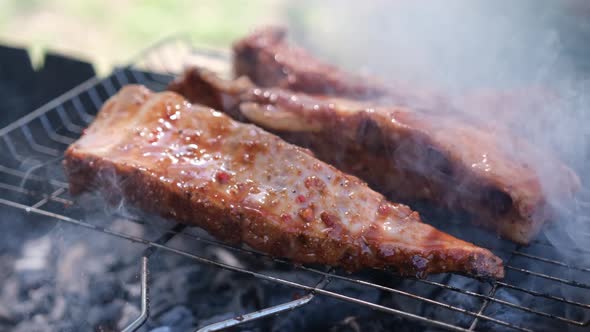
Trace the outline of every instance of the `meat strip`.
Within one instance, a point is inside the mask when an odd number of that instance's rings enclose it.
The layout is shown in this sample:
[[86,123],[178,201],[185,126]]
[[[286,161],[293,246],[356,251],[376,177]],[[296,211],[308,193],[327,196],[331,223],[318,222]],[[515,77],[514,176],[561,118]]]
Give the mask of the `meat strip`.
[[501,260],[489,251],[455,238],[421,222],[418,214],[404,205],[389,202],[357,178],[345,174],[313,157],[307,150],[294,146],[255,126],[239,123],[212,109],[192,105],[179,95],[172,92],[153,93],[145,87],[133,85],[124,88],[108,100],[94,121],[81,138],[67,149],[64,163],[72,194],[77,195],[97,185],[111,197],[120,196],[144,209],[187,224],[202,227],[214,236],[230,243],[244,243],[255,249],[277,256],[289,258],[297,262],[327,264],[353,270],[361,268],[393,268],[403,275],[425,276],[429,273],[455,272],[484,277],[501,278],[504,274]]

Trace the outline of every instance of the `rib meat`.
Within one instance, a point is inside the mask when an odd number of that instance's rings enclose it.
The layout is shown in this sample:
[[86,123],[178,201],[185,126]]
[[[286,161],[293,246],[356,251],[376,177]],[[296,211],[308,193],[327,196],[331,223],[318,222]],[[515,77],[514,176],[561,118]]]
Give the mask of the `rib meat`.
[[127,200],[145,209],[188,224],[200,226],[215,236],[231,243],[243,243],[272,255],[290,258],[297,262],[329,264],[353,270],[360,268],[395,268],[403,275],[454,272],[499,278],[503,276],[502,261],[487,250],[455,238],[421,222],[418,214],[404,205],[391,203],[355,177],[347,175],[313,157],[308,151],[292,145],[257,127],[237,122],[214,110],[189,104],[184,98],[173,92],[154,93],[141,86],[127,86],[109,100],[82,137],[67,149],[64,163],[72,194],[79,194],[97,183],[107,194],[119,193]]
[[[401,82],[381,82],[377,78],[351,74],[315,57],[304,49],[288,42],[284,28],[270,26],[258,30],[235,43],[233,49],[235,77],[245,76],[252,80],[259,87],[275,87],[308,94],[347,98],[357,100],[369,101],[374,105],[391,105],[409,107],[414,111],[449,116],[472,122],[484,122],[488,125],[507,127],[517,136],[528,135],[533,128],[539,132],[552,128],[551,124],[545,124],[539,116],[539,109],[560,109],[554,91],[541,87],[513,88],[509,91],[467,91],[458,97],[443,93],[434,87],[419,86],[414,83],[411,87]],[[552,102],[556,104],[547,107]]]
[[496,231],[504,237],[519,243],[527,243],[537,234],[544,223],[552,217],[555,205],[569,202],[579,186],[579,179],[573,172],[559,161],[545,154],[526,142],[498,128],[485,128],[472,123],[430,113],[414,112],[404,108],[388,107],[350,100],[301,94],[276,88],[266,89],[258,88],[245,78],[234,81],[224,81],[204,69],[194,68],[186,71],[185,75],[171,84],[170,89],[179,92],[194,102],[201,102],[223,110],[238,119],[245,119],[277,134],[291,142],[311,149],[317,157],[365,180],[373,187],[390,197],[408,202],[424,200],[436,203],[452,210],[466,211],[472,214],[474,222]]
[[363,100],[373,100],[380,99],[396,105],[406,105],[427,110],[432,106],[436,105],[439,112],[443,104],[450,109],[450,101],[439,94],[424,88],[419,89],[415,86],[411,89],[398,83],[394,86],[387,84],[372,76],[357,75],[346,72],[326,62],[319,60],[302,48],[287,42],[285,28],[270,26],[255,31],[250,35],[233,44],[233,64],[236,77],[245,76],[249,78],[257,85],[261,87],[278,87],[298,92]]

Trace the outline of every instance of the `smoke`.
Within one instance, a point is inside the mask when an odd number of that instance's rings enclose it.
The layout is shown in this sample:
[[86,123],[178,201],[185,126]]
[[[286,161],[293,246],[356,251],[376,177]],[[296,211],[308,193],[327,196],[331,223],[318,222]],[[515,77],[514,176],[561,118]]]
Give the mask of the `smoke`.
[[[553,1],[483,1],[463,0],[441,1],[374,1],[366,2],[333,0],[319,3],[309,1],[295,6],[308,9],[301,15],[291,15],[291,37],[314,53],[351,71],[374,75],[390,83],[413,91],[420,90],[443,96],[462,112],[492,128],[507,127],[514,136],[521,137],[541,152],[527,155],[509,135],[502,143],[515,159],[528,164],[541,180],[542,189],[550,204],[558,209],[552,225],[546,228],[540,241],[548,241],[559,250],[563,259],[575,261],[572,265],[588,267],[590,263],[590,193],[585,189],[590,173],[588,166],[589,155],[590,57],[590,3],[583,0]],[[582,189],[575,199],[563,199],[563,184],[558,175],[561,171],[552,165],[551,158],[558,158],[577,173],[582,181]],[[561,288],[564,297],[578,296],[576,290]],[[572,248],[581,254],[572,255]]]
[[581,45],[571,45],[571,35],[564,40],[563,34],[581,33],[571,20],[584,21],[584,17],[572,17],[576,13],[571,2],[523,1],[516,3],[509,1],[481,1],[454,0],[434,3],[392,1],[373,1],[368,3],[332,1],[301,5],[313,13],[305,13],[305,22],[297,24],[298,20],[294,17],[295,27],[294,36],[309,47],[356,71],[359,69],[378,74],[384,79],[417,82],[440,87],[462,89],[473,86],[484,87],[513,87],[522,84],[540,83],[556,76],[569,77],[563,70]]
[[531,165],[541,179],[545,196],[559,211],[556,222],[548,236],[559,247],[565,244],[590,249],[589,222],[583,216],[589,213],[581,209],[586,198],[579,196],[576,202],[563,199],[563,182],[557,179],[558,170],[551,164],[551,158],[559,158],[578,173],[584,183],[587,179],[588,135],[590,92],[590,37],[590,6],[581,1],[482,1],[454,0],[435,2],[374,1],[370,2],[336,1],[298,5],[309,10],[301,16],[291,15],[292,37],[315,53],[352,71],[373,74],[395,85],[446,96],[457,109],[493,128],[508,127],[514,135],[522,137],[533,146],[542,148],[542,153],[524,154],[520,146],[508,138],[502,143],[514,158]]

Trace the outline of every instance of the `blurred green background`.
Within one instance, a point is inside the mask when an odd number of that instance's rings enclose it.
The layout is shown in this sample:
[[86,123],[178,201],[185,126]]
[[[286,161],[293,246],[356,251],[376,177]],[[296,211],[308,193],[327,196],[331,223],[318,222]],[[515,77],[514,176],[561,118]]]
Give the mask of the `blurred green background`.
[[285,19],[286,6],[284,0],[267,0],[241,1],[225,0],[173,1],[139,0],[0,0],[0,44],[28,48],[34,63],[39,67],[43,52],[48,50],[68,54],[93,62],[97,71],[103,74],[107,72],[113,64],[123,63],[140,50],[164,37],[180,33],[187,33],[196,44],[218,47],[227,47],[232,40],[258,25],[269,23],[282,23]]
[[289,28],[289,36],[321,58],[350,70],[375,74],[388,81],[420,84],[434,84],[451,89],[462,89],[466,87],[538,83],[539,80],[554,81],[556,74],[588,72],[587,58],[590,32],[590,0],[574,0],[552,1],[524,0],[516,2],[509,0],[452,0],[437,2],[374,0],[362,2],[354,0],[175,0],[0,0],[0,43],[29,49],[34,65],[40,66],[44,52],[49,51],[71,55],[92,62],[98,74],[107,74],[114,64],[123,64],[141,50],[165,37],[177,34],[187,34],[195,45],[227,49],[232,41],[246,34],[255,27],[267,24],[280,24]]

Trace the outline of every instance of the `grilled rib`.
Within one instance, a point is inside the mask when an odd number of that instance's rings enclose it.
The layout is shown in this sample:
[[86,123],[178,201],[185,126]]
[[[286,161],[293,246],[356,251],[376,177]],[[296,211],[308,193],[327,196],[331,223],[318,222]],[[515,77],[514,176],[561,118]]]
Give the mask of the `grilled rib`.
[[380,99],[400,106],[404,105],[426,109],[436,105],[440,111],[442,105],[449,107],[450,101],[428,89],[414,87],[410,89],[397,83],[394,88],[375,77],[348,73],[326,62],[319,60],[302,48],[287,42],[285,28],[269,26],[255,31],[250,35],[234,43],[233,47],[234,55],[233,64],[236,77],[245,76],[249,78],[257,85],[261,87],[277,87],[299,92],[329,96],[343,97],[361,100],[371,100]]
[[312,96],[276,88],[265,89],[255,87],[246,77],[235,81],[224,81],[204,69],[192,68],[170,85],[171,89],[184,95],[193,102],[200,102],[225,111],[234,118],[247,120],[279,135],[290,142],[311,149],[317,157],[365,180],[374,188],[395,199],[407,202],[426,200],[450,209],[469,212],[474,222],[495,231],[502,236],[518,243],[527,243],[536,236],[544,223],[553,216],[555,205],[567,204],[579,187],[579,179],[573,172],[559,161],[545,154],[526,142],[500,129],[483,128],[475,124],[431,113],[415,112],[402,108],[375,106],[370,103],[336,98]]
[[408,107],[415,111],[440,114],[456,117],[466,120],[479,122],[483,119],[511,128],[513,133],[519,135],[523,132],[522,122],[535,115],[540,107],[556,97],[548,90],[534,88],[506,91],[476,91],[460,96],[451,97],[431,87],[427,88],[414,85],[410,87],[399,82],[386,84],[377,78],[349,73],[315,57],[304,49],[288,42],[286,38],[286,30],[280,27],[268,26],[257,30],[233,44],[233,64],[236,77],[246,76],[259,87],[275,87],[309,94],[344,98],[365,101],[369,101],[374,105],[392,105]]
[[288,44],[285,39],[286,35],[286,30],[282,28],[269,26],[258,30],[234,44],[234,71],[237,76],[248,76],[258,85],[262,87],[279,87],[309,93],[342,95],[360,97],[376,97],[387,93],[385,86],[376,80],[343,72],[336,67],[318,60],[301,48]]
[[498,278],[503,276],[502,261],[487,250],[455,238],[421,222],[418,214],[404,205],[391,203],[360,180],[314,158],[308,151],[292,145],[257,127],[239,123],[214,110],[189,104],[184,98],[173,92],[154,93],[141,86],[127,86],[109,100],[82,137],[67,149],[64,163],[72,194],[79,194],[97,183],[108,194],[119,193],[128,201],[142,208],[185,223],[201,227],[220,239],[232,243],[243,243],[272,255],[290,258],[298,262],[327,264],[352,270],[360,268],[394,268],[404,275],[425,275],[429,273],[456,272]]

